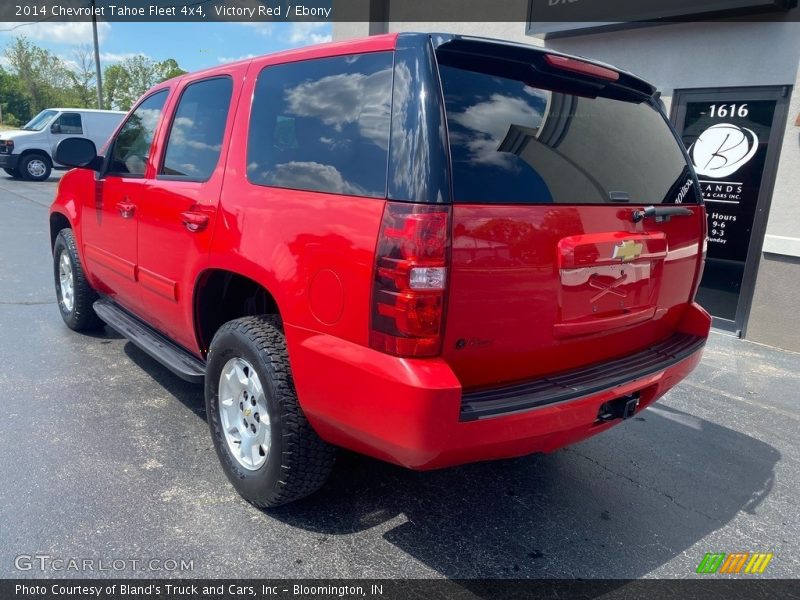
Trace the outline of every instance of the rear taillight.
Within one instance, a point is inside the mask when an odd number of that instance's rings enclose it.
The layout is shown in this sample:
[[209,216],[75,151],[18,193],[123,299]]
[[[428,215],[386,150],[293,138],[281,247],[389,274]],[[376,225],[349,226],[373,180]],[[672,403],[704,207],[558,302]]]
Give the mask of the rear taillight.
[[413,357],[434,356],[440,352],[444,315],[450,245],[449,225],[450,217],[449,209],[441,206],[386,202],[377,245],[373,289],[370,343],[372,348],[398,356]]

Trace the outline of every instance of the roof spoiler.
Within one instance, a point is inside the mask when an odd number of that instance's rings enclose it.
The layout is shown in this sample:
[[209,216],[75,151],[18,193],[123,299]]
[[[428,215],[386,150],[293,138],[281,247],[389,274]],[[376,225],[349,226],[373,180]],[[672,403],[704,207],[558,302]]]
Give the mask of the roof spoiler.
[[634,95],[640,99],[653,98],[657,89],[650,83],[631,73],[604,63],[523,44],[479,37],[443,34],[431,34],[431,40],[435,49],[451,56],[461,56],[479,69],[481,63],[503,61],[510,65],[515,77],[523,81],[537,75],[546,79],[560,80],[561,84],[565,82],[583,90],[575,90],[581,95],[610,95]]

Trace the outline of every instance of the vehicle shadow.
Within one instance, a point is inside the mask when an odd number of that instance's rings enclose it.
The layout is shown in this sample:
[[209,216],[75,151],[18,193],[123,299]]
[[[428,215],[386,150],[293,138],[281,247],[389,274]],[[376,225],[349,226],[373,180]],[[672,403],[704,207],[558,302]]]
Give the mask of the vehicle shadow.
[[[450,579],[497,578],[641,578],[676,558],[733,519],[740,512],[755,513],[774,486],[774,467],[781,457],[775,448],[759,440],[661,403],[599,436],[553,454],[474,464],[431,472],[415,472],[345,451],[341,452],[329,483],[317,494],[290,505],[266,511],[264,515],[320,535],[323,543],[331,536],[355,536],[378,527],[383,538],[429,568]],[[202,388],[184,383],[129,343],[124,348],[129,357],[193,412],[205,419]],[[688,578],[709,548],[689,551],[684,558]],[[479,586],[471,591],[482,595]]]
[[[128,341],[124,346],[124,351],[127,357],[131,360],[140,368],[147,372],[157,383],[199,417],[206,421],[206,415],[203,386],[191,384],[181,379],[135,345]],[[118,335],[109,327],[105,329],[113,335]]]

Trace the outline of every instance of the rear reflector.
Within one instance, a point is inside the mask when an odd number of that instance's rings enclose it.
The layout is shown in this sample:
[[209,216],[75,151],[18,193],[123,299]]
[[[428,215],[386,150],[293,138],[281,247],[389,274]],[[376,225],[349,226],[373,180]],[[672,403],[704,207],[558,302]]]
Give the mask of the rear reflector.
[[545,60],[550,66],[555,68],[595,77],[611,81],[617,81],[620,77],[619,73],[611,69],[576,59],[550,54],[545,54]]
[[376,251],[370,343],[374,349],[398,356],[419,357],[437,355],[440,351],[450,244],[449,237],[449,209],[440,206],[388,202],[384,211]]

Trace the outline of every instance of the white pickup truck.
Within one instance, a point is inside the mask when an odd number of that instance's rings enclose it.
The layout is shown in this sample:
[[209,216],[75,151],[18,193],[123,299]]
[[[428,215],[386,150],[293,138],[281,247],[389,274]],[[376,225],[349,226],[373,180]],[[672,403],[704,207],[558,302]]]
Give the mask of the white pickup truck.
[[13,177],[34,181],[43,181],[49,178],[54,163],[53,156],[57,145],[60,140],[67,137],[83,137],[92,141],[98,149],[103,146],[117,127],[126,113],[117,111],[63,108],[50,108],[42,111],[20,129],[0,132],[0,168]]

